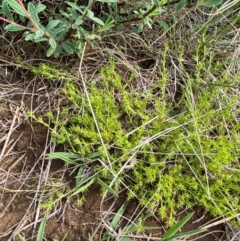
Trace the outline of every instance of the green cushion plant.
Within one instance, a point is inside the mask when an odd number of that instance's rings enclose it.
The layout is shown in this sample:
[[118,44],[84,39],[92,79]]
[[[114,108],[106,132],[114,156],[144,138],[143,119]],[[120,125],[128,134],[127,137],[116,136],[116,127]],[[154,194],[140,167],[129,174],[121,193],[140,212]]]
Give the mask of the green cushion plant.
[[[63,110],[62,120],[68,116],[68,125],[59,125],[57,131],[52,133],[53,142],[68,144],[74,152],[84,156],[97,151],[102,153],[101,161],[94,164],[96,173],[100,173],[102,177],[106,177],[106,183],[111,186],[114,178],[115,188],[120,189],[123,182],[128,188],[128,199],[137,197],[142,205],[153,211],[157,210],[162,218],[166,218],[170,227],[174,222],[177,210],[185,206],[191,207],[197,204],[201,205],[213,215],[233,214],[240,208],[237,196],[233,197],[233,193],[238,193],[240,177],[237,171],[239,152],[239,139],[237,134],[240,125],[236,121],[234,109],[237,103],[236,97],[229,98],[227,91],[218,86],[211,86],[202,90],[202,82],[196,83],[189,75],[186,81],[186,86],[182,87],[182,97],[178,103],[169,104],[169,100],[165,92],[161,92],[156,98],[153,93],[156,88],[164,89],[161,78],[149,89],[145,93],[137,92],[131,87],[135,82],[134,74],[127,80],[123,80],[115,68],[114,60],[110,64],[101,68],[101,81],[87,83],[88,94],[104,146],[102,144],[86,95],[79,90],[73,81],[68,81],[63,91],[79,113],[74,115],[66,109]],[[52,122],[57,124],[53,115],[48,112],[48,116]],[[223,84],[227,79],[222,75],[220,80]],[[224,106],[218,106],[219,98]],[[108,182],[109,175],[113,177]]]

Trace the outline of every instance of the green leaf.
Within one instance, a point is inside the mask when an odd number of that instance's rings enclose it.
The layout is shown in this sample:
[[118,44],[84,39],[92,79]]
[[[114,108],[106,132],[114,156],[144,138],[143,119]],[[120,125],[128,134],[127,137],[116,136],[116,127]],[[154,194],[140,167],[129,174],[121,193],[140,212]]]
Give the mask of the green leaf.
[[30,2],[28,4],[28,11],[30,15],[33,15],[35,10],[35,6]]
[[69,8],[68,10],[71,15],[73,15],[70,17],[74,19],[74,20],[78,18],[79,17],[79,13],[74,9]]
[[67,163],[68,164],[78,164],[73,160],[77,160],[83,157],[79,155],[79,154],[63,152],[55,152],[47,154],[45,159],[60,159]]
[[70,197],[71,197],[79,193],[86,191],[89,186],[92,185],[95,180],[95,178],[92,178],[88,183],[78,188],[77,189]]
[[20,31],[25,30],[25,27],[22,27],[11,24],[7,25],[3,28],[7,31],[13,31],[11,32],[16,31]]
[[83,180],[82,176],[84,169],[84,167],[80,167],[77,174],[76,179],[76,186],[80,185],[81,183],[82,178]]
[[57,28],[56,28],[53,33],[54,36],[57,36],[59,34],[65,35],[65,33],[66,33],[68,29],[64,26],[62,26]]
[[64,16],[68,18],[70,17],[70,15],[64,11],[60,9],[59,12],[60,12],[62,16]]
[[171,228],[163,235],[162,241],[167,240],[168,240],[173,237],[180,228],[193,216],[194,212],[193,212],[189,214],[185,217],[179,221]]
[[30,2],[28,4],[28,12],[31,16],[35,23],[39,24],[40,20],[39,19],[34,5]]
[[26,237],[24,237],[20,234],[18,234],[18,238],[22,241],[28,241],[24,238]]
[[79,165],[75,168],[74,168],[72,172],[76,172],[76,170],[78,167],[79,169],[77,174],[76,179],[76,186],[80,186],[85,183],[86,183],[86,181],[90,178],[91,172],[87,173],[82,172],[84,171],[84,167],[82,166],[79,168]]
[[168,24],[166,22],[159,20],[157,22],[164,30],[168,30],[170,28]]
[[[123,216],[123,214],[126,208],[126,204],[124,203],[119,209],[113,218],[110,224],[111,227],[114,231],[117,226],[119,222]],[[103,236],[103,239],[101,240],[108,240],[109,233],[110,232],[106,231]],[[127,237],[124,236],[117,240],[126,241],[133,241]]]
[[188,237],[199,234],[200,233],[206,232],[208,230],[204,229],[200,229],[196,230],[192,230],[187,232],[178,233],[173,236],[173,240],[176,239],[178,239]]
[[95,22],[102,26],[104,26],[104,22],[100,19],[96,17],[91,17],[90,19]]
[[26,17],[19,15],[19,19],[24,23],[26,19]]
[[88,241],[93,241],[93,239],[91,235],[91,234],[88,233]]
[[111,220],[111,224],[110,224],[113,229],[115,229],[117,226],[120,220],[121,219],[126,208],[126,204],[124,203],[119,209],[117,213],[115,215],[112,221]]
[[74,9],[79,11],[79,12],[83,14],[84,10],[83,8],[79,6],[74,3],[67,1],[64,2],[66,3]]
[[108,18],[105,22],[103,26],[98,29],[98,32],[106,31],[112,28],[113,26],[114,28],[114,23],[115,21],[110,17],[108,17]]
[[221,4],[223,1],[224,0],[208,0],[204,2],[200,5],[203,6],[205,6],[210,7]]
[[54,53],[54,57],[59,57],[62,52],[62,46],[60,43],[56,48]]
[[48,31],[50,31],[60,23],[60,21],[58,20],[52,20],[47,24],[46,29]]
[[37,38],[43,37],[44,33],[44,31],[40,29],[41,30],[39,30],[36,32],[35,33]]
[[46,56],[48,57],[52,56],[55,50],[56,49],[54,49],[50,47],[47,51]]
[[75,47],[71,40],[68,40],[62,43],[63,50],[64,49],[67,53],[71,54],[74,53]]
[[136,232],[137,230],[137,225],[134,223],[131,224],[126,226],[122,229],[122,233],[125,234],[133,232]]
[[175,8],[175,11],[179,11],[185,6],[186,2],[186,0],[180,0],[180,3],[179,1]]
[[114,196],[118,197],[118,194],[110,187],[99,178],[97,179],[99,184],[107,191],[114,195]]
[[21,5],[19,4],[14,0],[6,0],[7,2],[14,11],[20,15],[25,16],[23,17],[27,17],[27,15]]
[[38,43],[39,42],[47,41],[49,40],[45,37],[38,37],[40,38],[36,38],[35,37],[34,42]]
[[42,4],[40,4],[36,6],[35,9],[35,14],[37,14],[41,12],[45,9],[46,9],[46,6]]
[[64,236],[62,240],[60,241],[64,241],[68,235],[69,231],[64,235]]
[[2,5],[2,8],[5,15],[9,20],[14,21],[14,19],[9,8],[8,4],[7,4],[5,0]]
[[32,33],[28,34],[25,38],[26,41],[33,40],[35,39],[36,35],[36,33]]
[[102,154],[101,152],[94,152],[89,154],[85,157],[88,159],[95,159],[103,155]]
[[44,230],[45,232],[46,220],[46,214],[43,218],[43,220],[41,222],[38,232],[36,241],[42,241],[43,240]]
[[57,46],[57,44],[55,40],[56,39],[51,38],[49,39],[49,43],[51,47],[51,48],[55,50]]
[[39,25],[40,20],[37,14],[35,14],[31,16],[36,24]]
[[77,25],[81,25],[83,23],[82,18],[80,15],[76,20],[74,24]]
[[[90,40],[101,39],[101,36],[96,34],[89,34],[91,35],[87,35],[86,38],[86,39]],[[92,45],[93,41],[92,43],[90,42],[88,43],[92,46],[90,47],[94,47]]]
[[90,19],[93,17],[94,17],[94,13],[90,10],[88,8],[87,15]]

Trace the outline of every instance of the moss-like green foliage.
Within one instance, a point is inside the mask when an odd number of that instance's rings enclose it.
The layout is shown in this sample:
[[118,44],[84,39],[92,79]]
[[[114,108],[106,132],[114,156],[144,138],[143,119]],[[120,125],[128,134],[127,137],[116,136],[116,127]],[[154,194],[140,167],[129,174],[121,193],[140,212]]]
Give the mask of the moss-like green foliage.
[[16,63],[18,63],[21,67],[22,68],[28,70],[34,74],[36,76],[45,78],[49,80],[55,80],[59,81],[60,80],[73,80],[73,76],[69,73],[69,69],[68,71],[63,69],[63,67],[58,64],[58,65],[51,64],[41,63],[37,66],[33,66],[25,63],[22,59],[21,57],[17,56],[15,59]]
[[[205,85],[199,80],[201,76],[198,68],[197,76],[186,75],[186,82],[181,88],[182,95],[178,103],[170,104],[166,91],[167,79],[168,72],[165,67],[165,63],[160,64],[159,68],[163,76],[150,88],[143,92],[138,92],[133,88],[134,74],[127,80],[123,80],[116,70],[114,61],[101,69],[101,80],[96,83],[88,82],[88,93],[82,93],[72,81],[68,81],[63,91],[77,110],[74,114],[64,108],[62,117],[63,121],[68,116],[68,126],[60,122],[58,131],[52,133],[53,139],[58,143],[64,143],[69,145],[73,151],[80,153],[84,156],[96,150],[103,152],[101,160],[104,165],[98,163],[95,167],[104,177],[109,174],[117,176],[116,183],[120,185],[120,179],[129,189],[128,196],[129,200],[136,195],[141,204],[154,211],[158,210],[160,216],[166,220],[168,225],[172,225],[177,210],[186,206],[201,205],[213,215],[234,214],[240,207],[238,198],[240,177],[238,170],[239,166],[239,155],[240,147],[239,134],[240,125],[236,120],[237,108],[237,100],[236,96],[228,94],[228,88],[206,84],[212,80],[205,79]],[[219,78],[219,83],[229,82],[223,73]],[[90,100],[96,121],[94,120],[88,99]],[[57,124],[52,114],[47,115]],[[155,94],[157,89],[163,90]]]

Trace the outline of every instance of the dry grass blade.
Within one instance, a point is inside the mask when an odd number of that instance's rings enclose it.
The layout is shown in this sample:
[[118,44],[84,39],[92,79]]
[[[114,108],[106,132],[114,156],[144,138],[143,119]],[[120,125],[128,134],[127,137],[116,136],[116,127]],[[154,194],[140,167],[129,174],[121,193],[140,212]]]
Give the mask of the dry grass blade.
[[0,161],[2,160],[5,152],[9,143],[10,137],[13,131],[14,131],[14,127],[16,124],[16,123],[18,116],[20,108],[18,107],[17,106],[16,110],[15,114],[14,114],[10,129],[9,131],[6,139],[2,150],[1,151],[0,157]]
[[208,229],[212,227],[216,226],[223,223],[227,223],[227,222],[240,216],[240,213],[237,214],[227,218],[224,218],[220,220],[213,222],[213,223],[201,226],[200,228],[204,229]]

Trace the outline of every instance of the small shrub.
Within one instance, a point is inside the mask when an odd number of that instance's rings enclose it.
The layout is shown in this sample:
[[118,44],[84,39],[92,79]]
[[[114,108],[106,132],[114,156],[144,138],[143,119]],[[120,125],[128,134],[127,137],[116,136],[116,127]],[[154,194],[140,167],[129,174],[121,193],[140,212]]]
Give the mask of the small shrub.
[[[220,4],[222,0],[214,0],[206,1],[200,0],[192,7],[187,6],[187,0],[181,0],[177,3],[166,0],[164,1],[153,0],[149,1],[133,1],[119,2],[116,0],[89,0],[88,5],[79,5],[74,1],[63,1],[67,6],[61,5],[58,13],[46,11],[46,5],[42,4],[35,5],[30,1],[26,7],[22,0],[4,0],[0,6],[0,13],[5,14],[0,19],[6,23],[5,30],[11,32],[25,31],[25,40],[29,41],[33,41],[37,43],[46,41],[49,47],[47,51],[47,56],[59,56],[63,51],[69,54],[75,53],[80,57],[87,42],[89,46],[94,46],[94,41],[101,39],[102,35],[114,29],[120,31],[127,26],[131,26],[132,30],[137,33],[142,32],[145,26],[151,29],[154,22],[168,29],[167,23],[163,21],[166,18],[177,15],[178,13],[187,12],[203,6],[211,7]],[[93,9],[97,2],[100,2],[101,13],[98,17]],[[44,12],[46,18],[43,22],[40,15]]]

